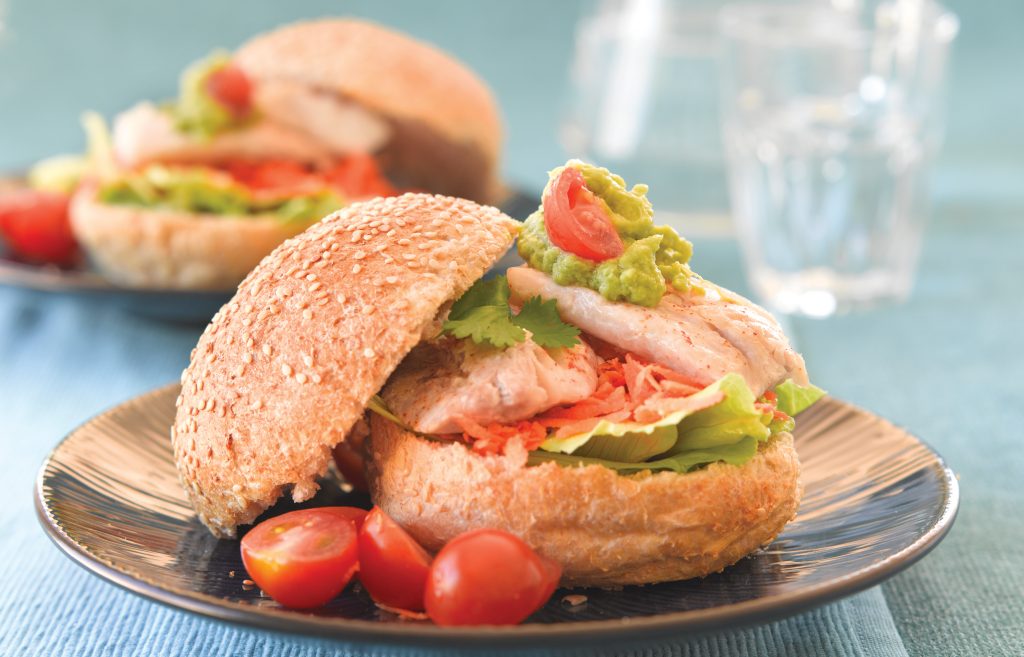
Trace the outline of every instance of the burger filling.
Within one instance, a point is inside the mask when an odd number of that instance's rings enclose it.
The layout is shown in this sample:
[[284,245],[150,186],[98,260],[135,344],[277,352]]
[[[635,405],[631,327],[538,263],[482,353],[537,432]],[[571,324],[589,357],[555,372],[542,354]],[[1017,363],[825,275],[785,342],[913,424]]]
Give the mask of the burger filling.
[[755,456],[760,444],[795,427],[793,418],[825,393],[809,383],[802,358],[791,347],[775,320],[763,309],[694,275],[687,266],[691,246],[668,226],[654,226],[645,185],[626,190],[623,180],[607,171],[572,160],[553,172],[540,209],[528,219],[519,241],[519,252],[531,266],[511,268],[506,275],[479,282],[453,304],[439,334],[421,344],[400,366],[371,408],[405,428],[436,439],[462,441],[480,454],[500,454],[513,444],[527,449],[531,465],[551,461],[567,466],[598,464],[625,473],[649,470],[684,472],[718,461],[741,466]]
[[358,105],[301,85],[284,81],[256,85],[224,53],[217,53],[189,67],[183,74],[178,98],[161,106],[144,102],[118,117],[113,141],[98,116],[90,117],[86,127],[90,143],[90,155],[98,174],[98,200],[105,203],[201,214],[241,216],[272,216],[283,221],[311,223],[354,200],[400,193],[383,174],[375,155],[391,138],[387,121]]

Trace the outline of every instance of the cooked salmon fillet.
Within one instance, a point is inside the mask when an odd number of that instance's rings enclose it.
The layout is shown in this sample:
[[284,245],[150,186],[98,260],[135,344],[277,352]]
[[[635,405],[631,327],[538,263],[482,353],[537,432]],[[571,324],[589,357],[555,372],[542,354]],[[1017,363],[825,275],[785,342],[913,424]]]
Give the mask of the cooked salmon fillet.
[[650,308],[622,302],[611,302],[592,289],[557,285],[546,273],[524,266],[508,269],[507,276],[514,299],[521,300],[535,295],[557,301],[559,313],[565,321],[619,348],[670,368],[706,386],[731,371],[742,375],[754,393],[758,395],[790,377],[800,384],[808,383],[804,360],[790,345],[780,326],[767,311],[746,299],[723,288],[709,286],[704,294],[682,293],[669,289],[657,306]]

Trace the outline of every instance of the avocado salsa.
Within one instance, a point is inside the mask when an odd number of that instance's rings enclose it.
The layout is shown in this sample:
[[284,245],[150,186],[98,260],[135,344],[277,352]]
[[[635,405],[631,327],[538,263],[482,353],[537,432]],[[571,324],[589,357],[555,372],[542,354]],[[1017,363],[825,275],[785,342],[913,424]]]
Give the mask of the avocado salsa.
[[606,169],[571,159],[566,165],[550,172],[545,194],[551,193],[552,184],[567,166],[580,170],[590,192],[600,199],[625,248],[620,256],[599,262],[588,260],[553,245],[547,231],[543,206],[526,219],[518,241],[518,253],[533,267],[548,273],[558,285],[588,287],[611,301],[624,301],[653,308],[660,301],[668,284],[680,292],[689,290],[694,275],[687,264],[692,253],[692,245],[669,226],[655,226],[653,220],[654,212],[647,195],[647,185],[638,184],[629,189],[622,178]]

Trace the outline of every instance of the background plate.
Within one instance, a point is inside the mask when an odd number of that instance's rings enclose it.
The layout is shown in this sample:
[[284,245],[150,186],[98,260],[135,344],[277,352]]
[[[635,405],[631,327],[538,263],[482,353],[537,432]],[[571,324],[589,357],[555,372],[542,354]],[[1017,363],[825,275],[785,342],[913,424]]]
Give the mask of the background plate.
[[[445,647],[578,646],[629,640],[644,640],[771,620],[856,592],[876,583],[913,563],[938,543],[953,523],[958,503],[957,481],[938,455],[912,435],[867,412],[828,397],[799,416],[795,440],[804,468],[805,496],[798,516],[773,544],[720,573],[702,579],[612,591],[574,590],[587,596],[586,603],[573,607],[562,602],[563,590],[523,625],[509,628],[439,628],[426,623],[406,622],[376,608],[364,592],[349,590],[324,608],[311,613],[283,609],[256,589],[246,590],[237,541],[216,541],[195,518],[178,481],[168,436],[179,388],[175,384],[140,396],[96,417],[69,435],[45,461],[37,482],[36,505],[43,526],[60,549],[85,568],[138,594],[193,612],[260,627],[362,641]],[[327,485],[310,505],[368,503],[365,497],[342,494],[337,486]],[[296,508],[282,503],[270,513]]]
[[[151,288],[137,289],[118,287],[84,261],[71,268],[62,268],[52,265],[39,265],[22,262],[13,257],[0,238],[0,284],[53,293],[89,296],[99,301],[112,303],[132,313],[161,320],[206,324],[219,308],[233,296],[235,290],[195,291]],[[517,189],[511,189],[499,207],[503,212],[516,219],[523,220],[538,207],[540,202],[537,197]],[[0,193],[5,186],[21,185],[17,177],[0,178]],[[505,268],[516,259],[498,264]]]

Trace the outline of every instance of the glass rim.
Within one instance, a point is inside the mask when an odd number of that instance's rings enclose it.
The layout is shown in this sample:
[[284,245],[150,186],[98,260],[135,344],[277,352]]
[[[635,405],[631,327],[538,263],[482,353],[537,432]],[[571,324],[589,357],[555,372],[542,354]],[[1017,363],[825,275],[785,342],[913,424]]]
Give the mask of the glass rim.
[[[754,2],[740,2],[724,6],[718,14],[718,24],[721,35],[726,38],[751,42],[771,46],[786,46],[799,47],[802,41],[794,36],[807,28],[812,18],[825,16],[840,17],[851,15],[851,11],[829,4],[805,2],[791,2],[780,4],[770,4]],[[945,46],[953,41],[959,31],[960,23],[955,13],[934,0],[925,0],[920,3],[922,10],[912,22],[896,22],[883,27],[852,26],[844,29],[842,39],[836,40],[833,35],[809,31],[810,41],[829,41],[834,44],[858,47],[866,47],[881,34],[897,33],[905,29],[913,29],[926,40]]]

